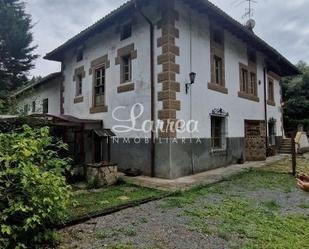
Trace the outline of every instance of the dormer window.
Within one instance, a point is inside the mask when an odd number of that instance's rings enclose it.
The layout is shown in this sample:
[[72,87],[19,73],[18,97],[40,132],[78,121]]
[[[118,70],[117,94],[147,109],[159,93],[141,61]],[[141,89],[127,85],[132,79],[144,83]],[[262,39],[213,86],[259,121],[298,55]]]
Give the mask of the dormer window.
[[131,37],[132,33],[132,24],[133,23],[129,22],[124,24],[121,26],[121,40],[124,40],[130,37]]
[[78,49],[77,52],[77,62],[84,60],[83,59],[83,49]]

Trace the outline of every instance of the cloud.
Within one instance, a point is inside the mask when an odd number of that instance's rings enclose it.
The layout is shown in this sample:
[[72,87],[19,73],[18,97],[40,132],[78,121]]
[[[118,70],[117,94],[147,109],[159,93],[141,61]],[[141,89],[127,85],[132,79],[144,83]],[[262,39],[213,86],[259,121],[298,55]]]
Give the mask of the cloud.
[[[26,0],[26,9],[32,16],[35,25],[33,29],[34,37],[34,43],[39,45],[36,52],[42,56],[36,62],[36,68],[31,71],[31,75],[45,75],[55,71],[60,70],[60,64],[42,59],[44,55],[65,42],[67,40],[95,22],[125,2],[125,0],[39,0]],[[307,14],[309,11],[309,1],[305,0],[281,1],[283,0],[258,0],[258,4],[254,4],[254,18],[257,24],[255,29],[255,33],[275,48],[294,63],[303,60],[309,62],[309,24]],[[247,4],[237,4],[242,0],[212,0],[213,3],[240,22],[245,22],[242,18]]]

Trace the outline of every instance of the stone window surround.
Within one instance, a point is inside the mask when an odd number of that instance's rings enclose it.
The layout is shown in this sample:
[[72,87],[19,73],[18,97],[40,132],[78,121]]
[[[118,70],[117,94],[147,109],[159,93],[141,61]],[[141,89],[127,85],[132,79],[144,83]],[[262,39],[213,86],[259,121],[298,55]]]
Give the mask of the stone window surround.
[[272,77],[268,72],[267,81],[267,104],[271,106],[276,106],[275,99],[274,100],[275,96],[272,97],[274,98],[272,99],[270,99],[269,96],[269,81],[271,80],[273,83],[273,95],[274,95],[274,93],[275,82],[274,77]]
[[[242,63],[239,63],[239,88],[238,97],[248,100],[256,102],[259,102],[260,100],[258,96],[258,89],[257,70],[257,63],[250,60],[249,52],[250,53],[254,52],[248,48],[247,49],[247,54],[248,62],[248,66]],[[242,81],[241,83],[242,75],[241,77],[242,69],[244,68],[247,70],[248,74],[248,84],[250,84],[250,81],[251,73],[254,73],[255,75],[255,90],[256,94],[250,94],[245,92],[241,90],[242,88]]]
[[[109,68],[110,66],[110,62],[108,58],[108,57],[107,53],[106,55],[99,57],[92,61],[91,60],[91,65],[89,69],[89,75],[92,75],[92,105],[90,109],[90,114],[108,112],[108,107],[106,104],[101,106],[95,106],[95,73],[94,73],[96,69],[97,69],[104,66],[105,70]],[[106,81],[105,83],[105,89],[106,87]]]
[[[224,94],[228,94],[228,90],[225,86],[225,59],[224,50],[225,52],[224,43],[224,29],[222,29],[222,40],[222,44],[215,42],[214,37],[214,30],[217,29],[221,29],[221,28],[211,23],[210,26],[210,37],[211,35],[210,44],[210,52],[211,78],[211,82],[208,83],[208,89],[219,92]],[[221,84],[217,84],[215,78],[215,57],[221,58],[222,62],[222,80]]]
[[123,81],[122,77],[123,73],[122,62],[122,57],[130,55],[132,61],[137,58],[137,51],[135,48],[135,46],[133,42],[132,44],[130,44],[117,50],[117,56],[115,59],[115,65],[120,65],[120,83],[121,85],[117,87],[117,93],[121,93],[133,91],[135,90],[135,86],[134,82],[121,82]]
[[[77,78],[79,78],[76,76],[81,75],[81,78],[84,79],[86,75],[86,73],[84,69],[84,66],[83,66],[76,68],[74,71],[73,80],[76,84],[75,85],[75,89],[77,93],[78,82]],[[75,93],[74,104],[75,104],[83,102],[84,99],[82,95],[78,96],[77,97]]]

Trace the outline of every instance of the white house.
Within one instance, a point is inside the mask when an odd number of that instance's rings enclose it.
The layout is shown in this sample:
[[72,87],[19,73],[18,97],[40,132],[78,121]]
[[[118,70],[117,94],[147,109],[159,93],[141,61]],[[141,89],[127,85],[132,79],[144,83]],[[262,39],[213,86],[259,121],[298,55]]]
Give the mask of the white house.
[[59,114],[60,110],[60,88],[62,80],[62,76],[61,72],[53,73],[46,76],[40,80],[17,91],[10,96],[17,99],[17,111],[20,113],[25,115],[42,113]]
[[[298,74],[298,70],[278,52],[254,34],[250,28],[240,24],[210,2],[205,0],[165,0],[160,1],[138,0],[131,0],[120,7],[45,56],[49,60],[62,62],[62,81],[59,93],[50,94],[50,99],[60,95],[59,114],[103,121],[103,128],[112,129],[117,136],[111,145],[112,160],[117,162],[120,168],[140,168],[145,175],[167,178],[175,178],[238,162],[244,160],[262,160],[266,158],[266,146],[278,146],[284,134],[282,119],[280,78]],[[131,126],[130,122],[120,122],[130,119],[132,107],[136,116],[135,130],[123,132],[116,126],[123,125]],[[141,131],[142,126],[151,122],[155,124],[153,130]],[[177,123],[177,129],[173,126],[173,122]]]

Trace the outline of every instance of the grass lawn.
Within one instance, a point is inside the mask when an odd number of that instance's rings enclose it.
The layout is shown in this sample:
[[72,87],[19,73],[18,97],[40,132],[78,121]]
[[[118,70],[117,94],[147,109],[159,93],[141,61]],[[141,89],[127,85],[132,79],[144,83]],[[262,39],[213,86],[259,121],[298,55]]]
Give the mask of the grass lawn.
[[[297,189],[295,179],[290,175],[285,173],[290,169],[290,163],[288,159],[277,163],[271,164],[259,169],[240,174],[220,183],[215,184],[209,187],[201,187],[187,192],[178,197],[174,197],[168,198],[166,202],[162,204],[161,208],[179,208],[182,210],[180,214],[191,218],[190,228],[198,231],[208,236],[217,236],[229,242],[229,248],[303,248],[309,244],[309,193],[304,193]],[[298,159],[299,168],[301,172],[309,173],[309,159]],[[292,202],[287,200],[292,197]]]
[[[94,219],[92,224],[82,224],[63,230],[64,240],[60,248],[81,248],[85,249],[98,248],[119,249],[136,249],[152,248],[176,249],[225,248],[260,249],[303,249],[309,245],[309,194],[298,189],[295,178],[289,173],[291,162],[287,159],[282,161],[268,164],[265,167],[244,172],[229,178],[224,181],[210,185],[201,187],[153,202],[107,216]],[[160,195],[161,192],[124,184],[94,193],[80,194],[75,197],[80,204],[72,209],[72,215],[82,214],[125,203],[124,196],[129,197],[131,201],[150,196]],[[309,174],[309,157],[298,158],[298,172],[304,172]]]
[[103,211],[106,209],[115,207],[129,203],[142,200],[147,198],[158,197],[164,193],[161,191],[151,189],[128,184],[122,182],[117,185],[112,186],[108,186],[104,188],[96,190],[81,191],[76,193],[74,197],[75,205],[70,208],[69,215],[69,220],[79,217]]

